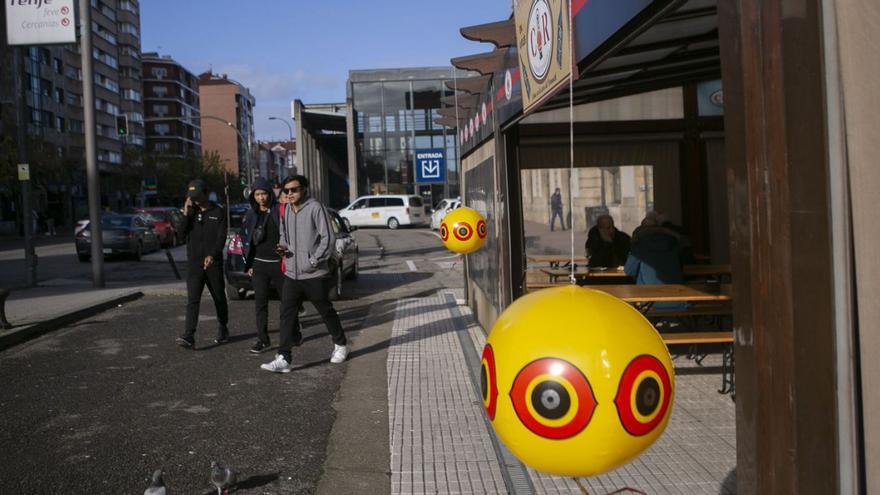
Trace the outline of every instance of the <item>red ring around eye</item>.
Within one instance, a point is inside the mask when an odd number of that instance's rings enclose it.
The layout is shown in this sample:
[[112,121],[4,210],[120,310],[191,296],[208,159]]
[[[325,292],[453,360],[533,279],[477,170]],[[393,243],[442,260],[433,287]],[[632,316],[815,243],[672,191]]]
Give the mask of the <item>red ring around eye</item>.
[[446,224],[441,224],[440,233],[441,239],[444,243],[448,240],[449,234]]
[[[614,402],[622,425],[627,432],[635,436],[642,436],[649,433],[655,429],[665,417],[669,406],[671,402],[672,390],[671,380],[666,369],[656,357],[648,355],[639,355],[624,370]],[[649,393],[650,397],[646,398]]]
[[481,361],[481,390],[483,403],[490,420],[494,420],[497,403],[498,390],[497,386],[494,353],[490,344],[486,344],[483,351]]
[[477,224],[477,233],[478,237],[482,239],[486,237],[487,235],[487,226],[485,222],[486,221],[480,220]]
[[[522,369],[515,378],[509,394],[518,417],[523,425],[538,436],[550,439],[566,439],[578,434],[589,424],[595,410],[598,405],[589,382],[580,370],[566,361],[554,358],[543,358],[532,362]],[[536,396],[543,403],[545,396],[539,393],[542,388],[546,391],[546,403],[535,405]],[[574,391],[574,398],[570,395],[569,390]]]
[[464,222],[459,222],[454,226],[453,231],[453,236],[460,241],[466,241],[470,239],[473,234],[473,230],[470,225]]

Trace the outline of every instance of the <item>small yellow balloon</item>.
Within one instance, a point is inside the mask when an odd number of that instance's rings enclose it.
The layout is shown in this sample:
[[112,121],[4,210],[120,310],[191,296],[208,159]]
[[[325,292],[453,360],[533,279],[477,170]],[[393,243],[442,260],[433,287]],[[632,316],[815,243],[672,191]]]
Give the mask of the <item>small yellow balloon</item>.
[[661,436],[671,415],[674,393],[674,373],[669,352],[655,328],[632,306],[603,292],[574,286],[566,286],[534,292],[518,299],[501,314],[488,337],[482,356],[481,383],[484,405],[493,427],[504,444],[524,463],[539,471],[566,476],[593,476],[615,468],[635,458]]
[[448,213],[443,219],[440,226],[440,235],[445,247],[451,251],[462,254],[472,253],[482,247],[488,234],[488,229],[485,219],[475,210],[465,207],[460,207]]

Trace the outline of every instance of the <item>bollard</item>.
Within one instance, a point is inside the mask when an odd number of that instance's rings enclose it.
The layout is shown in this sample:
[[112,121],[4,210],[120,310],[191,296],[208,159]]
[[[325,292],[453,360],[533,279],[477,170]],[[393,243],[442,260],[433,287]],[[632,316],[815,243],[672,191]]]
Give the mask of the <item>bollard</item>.
[[10,294],[10,291],[7,289],[0,288],[0,329],[10,329],[14,326],[7,320],[5,310],[5,304],[6,300]]
[[166,249],[165,252],[166,252],[166,256],[177,279],[177,280],[181,280],[181,276],[172,255],[169,249]]

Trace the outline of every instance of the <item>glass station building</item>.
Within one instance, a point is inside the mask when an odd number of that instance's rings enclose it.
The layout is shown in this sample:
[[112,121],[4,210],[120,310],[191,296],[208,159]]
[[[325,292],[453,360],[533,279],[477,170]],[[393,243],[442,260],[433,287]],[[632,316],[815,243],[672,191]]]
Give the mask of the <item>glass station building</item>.
[[[459,196],[459,169],[455,130],[436,123],[436,119],[440,118],[441,98],[453,98],[453,92],[444,83],[453,79],[453,70],[456,77],[468,77],[471,73],[447,67],[432,68],[381,69],[350,71],[347,86],[347,97],[351,103],[354,132],[349,133],[350,160],[354,161],[350,169],[356,170],[356,176],[349,179],[356,187],[351,192],[353,197],[368,194],[421,194],[431,205],[445,197]],[[446,171],[442,181],[416,182],[414,163],[415,150],[444,149]]]

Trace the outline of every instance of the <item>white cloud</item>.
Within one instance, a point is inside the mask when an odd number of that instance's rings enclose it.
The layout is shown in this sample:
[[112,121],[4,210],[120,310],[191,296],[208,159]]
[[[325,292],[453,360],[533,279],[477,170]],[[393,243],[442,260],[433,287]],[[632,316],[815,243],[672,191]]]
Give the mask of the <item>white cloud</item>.
[[224,74],[248,88],[256,100],[254,119],[257,140],[287,139],[290,133],[282,123],[267,120],[271,116],[280,117],[290,121],[290,112],[291,102],[295,99],[300,99],[307,103],[335,101],[345,101],[345,80],[332,75],[310,73],[303,70],[291,70],[248,64],[222,64],[212,67],[214,74]]

